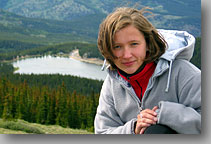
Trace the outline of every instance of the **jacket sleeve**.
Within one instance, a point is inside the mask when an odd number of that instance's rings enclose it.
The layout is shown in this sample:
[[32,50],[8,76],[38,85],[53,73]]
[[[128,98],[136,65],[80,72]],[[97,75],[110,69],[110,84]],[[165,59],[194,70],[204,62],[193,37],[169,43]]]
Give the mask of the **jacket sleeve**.
[[101,92],[99,100],[99,104],[97,110],[94,123],[95,129],[95,133],[98,134],[133,134],[134,132],[134,124],[137,119],[135,118],[125,123],[123,122],[122,121],[115,108],[114,102],[112,94],[111,83],[108,77],[105,80],[101,90]]
[[188,77],[188,79],[182,85],[181,83],[182,87],[179,91],[179,103],[176,103],[167,101],[163,101],[159,102],[158,117],[158,123],[166,125],[177,131],[178,133],[185,134],[200,134],[201,132],[201,72],[197,72],[194,76]]

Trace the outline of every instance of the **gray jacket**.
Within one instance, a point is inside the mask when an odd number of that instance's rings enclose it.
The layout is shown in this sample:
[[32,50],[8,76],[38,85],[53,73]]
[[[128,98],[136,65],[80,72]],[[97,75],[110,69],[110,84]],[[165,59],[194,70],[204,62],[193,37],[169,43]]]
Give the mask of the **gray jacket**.
[[160,32],[164,37],[168,44],[168,49],[160,58],[153,74],[149,81],[149,82],[146,90],[141,102],[136,95],[131,85],[115,72],[108,69],[108,74],[103,84],[101,91],[96,115],[94,124],[95,126],[95,134],[134,134],[134,124],[137,120],[137,116],[140,112],[140,109],[145,109],[147,108],[152,109],[155,105],[160,108],[156,111],[158,114],[158,124],[166,125],[178,132],[182,134],[197,134],[201,133],[201,71],[189,62],[192,56],[195,42],[195,38],[191,35],[184,31],[160,30]]

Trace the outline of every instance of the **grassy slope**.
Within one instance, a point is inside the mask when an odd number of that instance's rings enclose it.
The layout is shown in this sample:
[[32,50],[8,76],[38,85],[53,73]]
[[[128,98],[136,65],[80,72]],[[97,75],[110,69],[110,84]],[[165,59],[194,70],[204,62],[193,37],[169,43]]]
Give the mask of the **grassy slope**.
[[[37,134],[37,131],[42,132],[42,134],[94,134],[91,132],[89,132],[85,130],[74,129],[68,128],[64,128],[60,126],[56,125],[43,125],[34,123],[30,123],[22,120],[12,121],[3,121],[1,118],[0,121],[0,134],[33,134]],[[34,130],[34,133],[33,132]]]
[[8,129],[0,128],[0,134],[28,134],[28,133],[21,131],[12,130]]

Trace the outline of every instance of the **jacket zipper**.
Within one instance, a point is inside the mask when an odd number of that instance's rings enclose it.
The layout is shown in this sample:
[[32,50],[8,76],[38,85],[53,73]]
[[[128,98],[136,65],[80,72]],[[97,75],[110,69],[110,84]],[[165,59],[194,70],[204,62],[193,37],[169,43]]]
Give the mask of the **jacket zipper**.
[[141,103],[142,105],[143,92],[143,90],[140,84],[137,80],[135,80],[139,87],[140,87],[141,91],[140,97],[141,99],[139,105],[139,111],[141,112],[143,109]]
[[139,113],[143,110],[142,106],[142,102],[140,100],[136,95],[135,91],[133,91],[133,92],[129,90],[128,92],[132,95],[132,98],[136,101],[137,101],[139,112]]
[[[164,69],[156,74],[156,76],[151,75],[153,76],[150,78],[150,79],[144,95],[145,95],[147,95],[149,90],[152,89],[152,88],[154,84],[155,79],[159,76],[163,74],[167,69],[168,68]],[[129,90],[128,92],[131,93],[131,94],[134,99],[134,100],[138,102],[138,108],[140,112],[143,110],[143,105],[142,107],[143,99],[144,96],[142,98],[140,102],[140,100],[136,95],[135,91],[133,91],[133,92]],[[129,77],[125,77],[129,80],[131,79]],[[128,87],[123,84],[125,87],[126,88]],[[150,83],[150,87],[149,85]]]
[[141,86],[137,80],[135,80],[138,85],[139,86],[141,90],[141,94],[140,93],[141,102],[142,100],[143,92],[142,91],[143,91]]
[[[142,106],[142,99],[140,100],[136,95],[135,91],[133,91],[133,93],[130,91],[128,92],[132,94],[134,99],[138,102],[138,108],[140,113],[143,109]],[[129,77],[125,77],[129,80],[127,81],[130,81],[130,78]],[[142,86],[141,88],[141,98],[142,96]],[[137,82],[139,86],[141,85]]]

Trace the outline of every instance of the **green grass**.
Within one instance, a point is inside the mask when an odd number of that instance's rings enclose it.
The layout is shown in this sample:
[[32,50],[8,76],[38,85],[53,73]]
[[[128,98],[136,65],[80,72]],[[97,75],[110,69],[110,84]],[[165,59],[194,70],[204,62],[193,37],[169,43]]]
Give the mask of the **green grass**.
[[29,134],[23,131],[12,130],[3,128],[0,128],[0,134]]
[[0,120],[0,134],[94,134],[91,132],[89,132],[85,130],[75,129],[68,128],[64,128],[60,126],[56,125],[43,125],[35,123],[30,123],[23,120],[11,121],[5,121],[1,119]]

